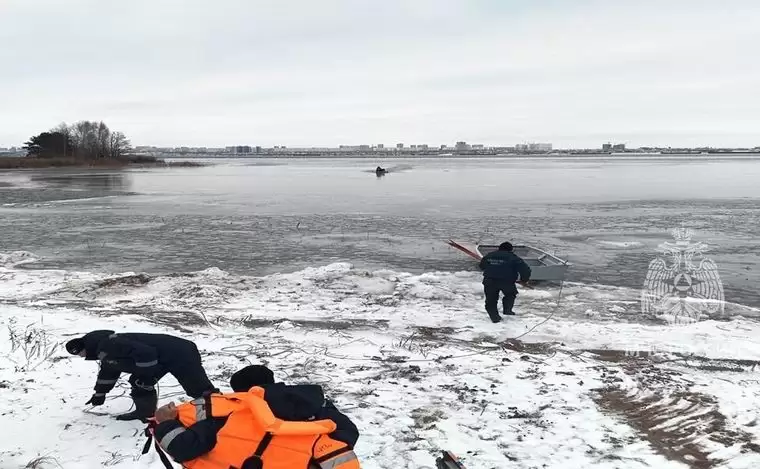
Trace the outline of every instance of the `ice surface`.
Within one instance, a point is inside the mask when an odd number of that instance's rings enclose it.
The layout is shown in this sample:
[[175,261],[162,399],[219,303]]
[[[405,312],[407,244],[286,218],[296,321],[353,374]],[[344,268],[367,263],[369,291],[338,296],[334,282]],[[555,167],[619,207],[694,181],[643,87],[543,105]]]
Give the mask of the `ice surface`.
[[[519,291],[515,316],[495,325],[484,314],[481,279],[474,273],[429,272],[419,275],[385,270],[364,272],[344,263],[261,277],[236,277],[213,267],[199,272],[152,277],[132,272],[115,275],[55,270],[33,270],[19,266],[35,259],[31,253],[0,254],[0,327],[10,335],[0,340],[1,429],[0,468],[20,468],[39,457],[50,457],[47,467],[163,467],[154,453],[138,459],[144,440],[139,423],[114,421],[110,415],[130,409],[125,375],[102,407],[85,406],[94,384],[97,365],[66,354],[60,343],[93,329],[174,333],[197,342],[212,381],[225,390],[230,374],[248,363],[267,363],[280,381],[318,383],[357,424],[362,434],[356,449],[366,468],[433,468],[436,453],[445,448],[459,455],[468,469],[505,468],[687,468],[690,458],[708,457],[712,468],[760,468],[757,421],[760,384],[752,360],[760,360],[756,311],[739,305],[728,305],[731,316],[677,327],[640,315],[637,291],[600,285],[564,284],[561,298],[557,287]],[[670,454],[648,436],[640,411],[656,408],[660,420],[648,424],[674,433],[667,437],[690,450],[689,454]],[[187,398],[170,375],[159,383],[161,402]],[[628,400],[648,404],[625,407]]]
[[638,241],[618,241],[602,240],[598,240],[596,243],[604,247],[613,248],[632,248],[639,247],[643,246],[643,243]]

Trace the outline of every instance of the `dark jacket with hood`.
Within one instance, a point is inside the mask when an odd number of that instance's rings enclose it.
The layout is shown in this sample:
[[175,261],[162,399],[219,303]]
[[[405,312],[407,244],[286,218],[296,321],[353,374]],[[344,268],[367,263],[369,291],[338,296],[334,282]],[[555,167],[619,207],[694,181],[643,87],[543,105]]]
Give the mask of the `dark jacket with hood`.
[[148,378],[182,370],[184,364],[193,360],[193,355],[200,357],[197,348],[193,342],[174,336],[162,334],[136,333],[123,333],[117,334],[110,330],[95,330],[83,336],[86,360],[101,360],[101,366],[95,386],[95,393],[105,394],[113,388],[121,373],[127,373],[140,377]]
[[[265,390],[264,398],[275,417],[290,421],[302,421],[330,419],[338,426],[329,436],[334,439],[346,443],[352,450],[359,436],[358,429],[349,418],[337,410],[333,404],[325,398],[321,387],[317,385],[286,385],[282,383],[262,385]],[[180,463],[194,459],[212,450],[216,444],[216,435],[226,423],[227,417],[200,420],[173,437],[165,450],[174,460]],[[177,419],[159,423],[155,429],[155,438],[160,442],[167,434],[184,427]]]
[[518,281],[518,275],[520,281],[525,281],[530,280],[531,270],[525,261],[511,251],[501,250],[497,250],[487,254],[480,260],[480,268],[483,272],[484,279],[484,283],[490,283],[514,286],[514,282]]

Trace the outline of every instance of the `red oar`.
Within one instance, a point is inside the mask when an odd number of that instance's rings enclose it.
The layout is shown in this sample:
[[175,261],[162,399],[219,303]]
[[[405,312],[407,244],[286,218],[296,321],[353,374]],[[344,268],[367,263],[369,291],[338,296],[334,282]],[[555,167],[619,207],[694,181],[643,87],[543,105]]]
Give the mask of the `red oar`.
[[463,465],[453,453],[449,451],[443,451],[441,457],[436,459],[436,465],[437,469],[465,469],[464,465]]
[[458,243],[452,240],[450,240],[446,243],[453,247],[478,260],[482,259],[482,257],[478,253],[474,252]]

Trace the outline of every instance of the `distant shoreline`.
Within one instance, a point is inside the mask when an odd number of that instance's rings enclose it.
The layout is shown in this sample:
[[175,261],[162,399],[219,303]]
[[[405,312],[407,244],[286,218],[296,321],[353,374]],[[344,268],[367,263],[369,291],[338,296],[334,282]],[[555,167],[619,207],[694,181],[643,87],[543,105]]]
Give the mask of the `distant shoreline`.
[[272,154],[163,154],[159,156],[145,155],[133,155],[130,160],[86,160],[67,158],[0,157],[0,171],[13,170],[58,169],[107,169],[204,167],[216,161],[233,160],[259,161],[270,160],[349,160],[377,162],[399,160],[435,161],[454,160],[534,160],[574,160],[578,161],[599,160],[610,161],[639,160],[687,160],[691,161],[730,160],[760,160],[760,153],[736,152],[725,152],[704,154],[686,153],[641,153],[628,152],[619,154],[597,153],[572,154],[568,153],[534,154],[493,154],[489,155],[455,154],[400,154],[396,153],[380,154],[318,154],[282,153]]
[[386,154],[380,153],[350,154],[332,153],[315,153],[311,154],[295,153],[259,154],[161,154],[159,158],[186,160],[200,159],[211,160],[240,159],[245,160],[290,159],[329,159],[362,160],[387,160],[402,159],[435,160],[454,159],[459,160],[494,159],[584,159],[603,158],[607,160],[644,159],[682,159],[686,158],[695,160],[728,159],[760,159],[760,152],[751,153],[747,152],[720,152],[703,154],[693,153],[636,153],[632,152],[620,153],[561,153],[539,154],[404,154],[390,152]]

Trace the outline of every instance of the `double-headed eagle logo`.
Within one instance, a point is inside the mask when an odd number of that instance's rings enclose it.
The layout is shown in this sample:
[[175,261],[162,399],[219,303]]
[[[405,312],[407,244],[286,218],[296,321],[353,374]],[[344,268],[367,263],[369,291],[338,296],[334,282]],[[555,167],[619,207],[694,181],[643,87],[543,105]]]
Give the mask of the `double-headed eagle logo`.
[[664,259],[659,257],[650,263],[641,297],[642,313],[663,316],[670,322],[676,324],[692,323],[698,321],[703,314],[709,317],[717,313],[722,314],[724,310],[724,294],[716,264],[710,259],[702,257],[708,246],[703,243],[691,243],[692,230],[684,228],[677,228],[671,231],[676,243],[665,242],[659,245],[661,252],[669,256],[672,263],[669,265]]

